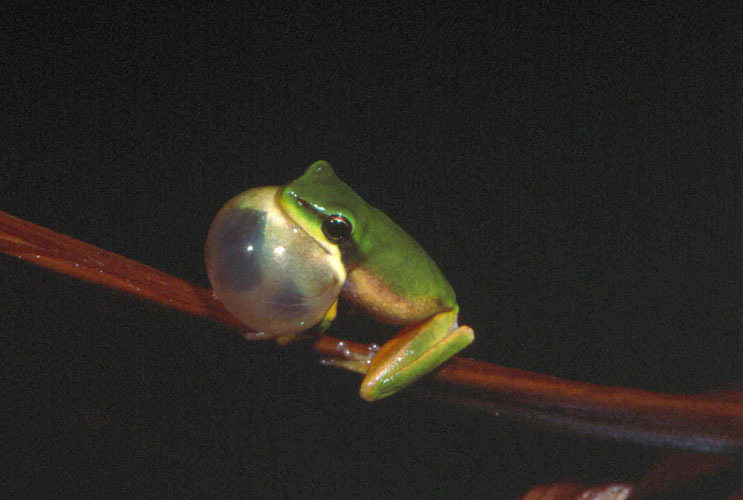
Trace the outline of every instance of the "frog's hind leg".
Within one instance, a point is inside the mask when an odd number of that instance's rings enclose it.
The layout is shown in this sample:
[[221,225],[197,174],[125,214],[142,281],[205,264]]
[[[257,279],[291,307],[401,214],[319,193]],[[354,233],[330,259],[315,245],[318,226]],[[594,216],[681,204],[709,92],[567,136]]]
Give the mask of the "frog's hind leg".
[[371,401],[393,394],[427,374],[472,342],[474,338],[474,332],[469,326],[457,326],[457,308],[453,310],[437,314],[419,324],[406,326],[384,345],[372,359],[360,389],[360,394],[363,399]]

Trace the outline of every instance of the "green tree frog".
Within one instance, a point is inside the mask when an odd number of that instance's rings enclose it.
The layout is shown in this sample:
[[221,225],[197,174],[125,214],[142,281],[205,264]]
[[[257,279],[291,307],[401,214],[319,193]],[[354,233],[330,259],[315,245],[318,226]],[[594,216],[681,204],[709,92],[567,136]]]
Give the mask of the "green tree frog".
[[249,338],[275,338],[282,343],[304,336],[306,332],[323,332],[335,318],[339,296],[378,321],[404,327],[392,338],[369,360],[351,358],[340,362],[346,367],[366,374],[359,392],[363,399],[373,401],[395,393],[433,370],[473,341],[474,333],[470,327],[457,325],[458,307],[453,289],[434,262],[418,243],[385,214],[367,203],[337,177],[329,163],[320,160],[312,164],[302,176],[282,187],[271,186],[251,189],[233,198],[218,213],[210,228],[206,246],[206,266],[214,292],[232,314],[256,332],[245,335]]

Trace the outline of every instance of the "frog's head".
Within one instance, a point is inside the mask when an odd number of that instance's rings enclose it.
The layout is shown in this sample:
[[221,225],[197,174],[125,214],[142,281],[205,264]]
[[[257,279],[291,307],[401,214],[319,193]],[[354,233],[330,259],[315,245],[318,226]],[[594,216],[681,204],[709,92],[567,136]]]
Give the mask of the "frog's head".
[[357,250],[365,232],[371,207],[346,184],[337,177],[331,165],[324,161],[317,161],[310,166],[302,176],[283,187],[279,195],[279,203],[293,221],[303,229],[326,250],[332,251],[333,247],[340,249],[346,267],[352,267],[358,253]]

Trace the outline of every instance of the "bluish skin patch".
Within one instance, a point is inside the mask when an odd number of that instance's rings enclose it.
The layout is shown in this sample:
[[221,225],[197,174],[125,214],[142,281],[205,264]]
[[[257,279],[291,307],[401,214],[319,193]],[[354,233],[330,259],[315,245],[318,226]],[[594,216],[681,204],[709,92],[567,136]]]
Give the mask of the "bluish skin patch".
[[[259,260],[263,250],[263,238],[266,214],[262,211],[247,209],[236,209],[234,213],[228,214],[227,223],[219,227],[216,236],[220,263],[218,271],[220,284],[235,290],[249,290],[261,282],[262,274],[260,269]],[[252,251],[247,250],[248,245],[252,246]]]
[[[286,286],[282,287],[281,292],[277,295],[276,300],[286,312],[287,317],[304,317],[309,309],[306,302],[303,298],[304,296],[299,289],[296,288],[293,283],[289,284],[287,282]],[[307,325],[308,328],[314,325]]]

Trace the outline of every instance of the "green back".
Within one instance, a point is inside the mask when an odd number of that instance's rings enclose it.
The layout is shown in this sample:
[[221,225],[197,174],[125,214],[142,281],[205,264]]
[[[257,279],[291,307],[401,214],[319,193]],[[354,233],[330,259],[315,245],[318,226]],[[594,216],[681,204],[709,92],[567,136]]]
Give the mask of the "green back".
[[391,291],[403,298],[439,298],[443,304],[453,307],[455,303],[454,291],[435,263],[418,243],[384,213],[368,204],[347,185],[337,177],[329,163],[320,160],[312,164],[304,175],[286,185],[281,192],[281,203],[292,218],[314,237],[326,241],[321,230],[322,220],[329,215],[342,215],[351,222],[353,229],[351,237],[340,243],[343,261],[349,272],[358,266],[376,276]]

